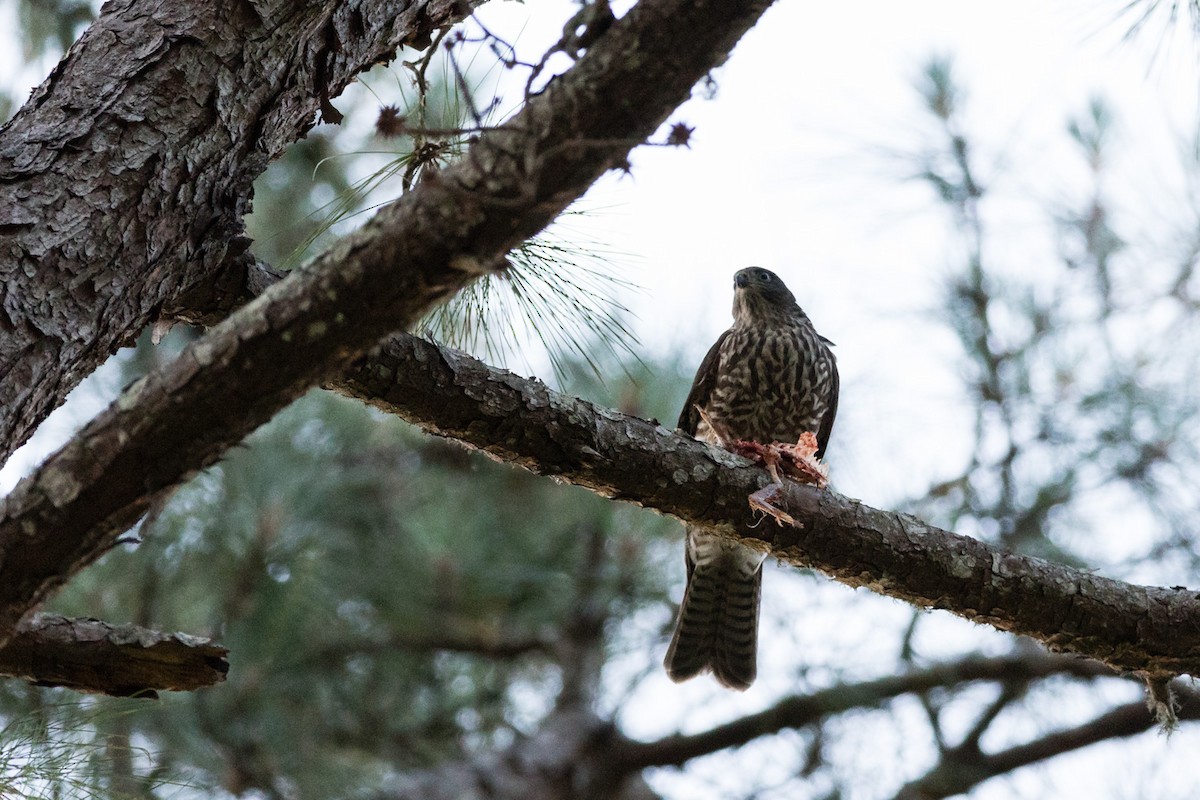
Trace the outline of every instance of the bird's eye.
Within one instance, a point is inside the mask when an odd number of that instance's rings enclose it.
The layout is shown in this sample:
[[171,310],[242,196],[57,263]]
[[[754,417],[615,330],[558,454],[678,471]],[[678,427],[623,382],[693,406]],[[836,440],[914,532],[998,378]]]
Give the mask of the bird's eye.
[[770,280],[771,274],[767,270],[763,269],[759,269],[756,273],[756,277],[760,280],[766,282]]

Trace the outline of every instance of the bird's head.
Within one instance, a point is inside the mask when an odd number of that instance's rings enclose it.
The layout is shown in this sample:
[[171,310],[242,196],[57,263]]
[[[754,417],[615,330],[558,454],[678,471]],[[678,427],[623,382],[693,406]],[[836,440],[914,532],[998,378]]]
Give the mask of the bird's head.
[[733,311],[734,318],[738,321],[746,321],[768,317],[787,316],[799,310],[793,295],[778,275],[771,271],[760,267],[750,267],[737,271],[734,276],[734,285],[735,289]]

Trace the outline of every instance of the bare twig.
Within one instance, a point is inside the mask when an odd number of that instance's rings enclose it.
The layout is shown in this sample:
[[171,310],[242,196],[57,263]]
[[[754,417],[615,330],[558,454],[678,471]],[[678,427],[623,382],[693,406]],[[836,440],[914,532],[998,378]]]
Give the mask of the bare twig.
[[[1150,729],[1159,723],[1144,702],[1135,701],[1114,708],[1079,726],[1054,732],[1020,745],[991,754],[982,753],[978,749],[950,751],[929,773],[903,787],[895,796],[895,800],[936,800],[962,794],[988,779],[1100,742],[1134,735]],[[1179,719],[1200,720],[1200,694],[1183,681],[1174,681],[1171,689],[1180,700]]]

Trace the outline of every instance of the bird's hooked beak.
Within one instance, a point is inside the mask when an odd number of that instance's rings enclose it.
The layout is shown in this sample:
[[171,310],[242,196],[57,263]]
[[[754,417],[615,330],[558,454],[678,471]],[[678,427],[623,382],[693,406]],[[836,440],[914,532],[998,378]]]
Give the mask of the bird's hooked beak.
[[750,281],[747,275],[742,271],[740,271],[734,275],[734,283],[735,289],[742,289],[748,286]]

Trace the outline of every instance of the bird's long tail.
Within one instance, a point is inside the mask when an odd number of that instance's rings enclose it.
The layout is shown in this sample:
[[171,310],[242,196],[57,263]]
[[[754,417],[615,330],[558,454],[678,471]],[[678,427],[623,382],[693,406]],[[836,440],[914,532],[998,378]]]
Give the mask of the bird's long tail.
[[765,555],[716,534],[689,527],[687,534],[687,557],[689,578],[674,634],[664,662],[669,677],[676,682],[688,680],[709,668],[721,684],[740,691],[749,688],[756,676],[757,623],[761,588],[762,565]]

